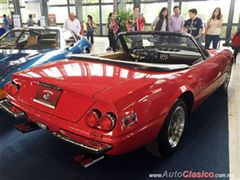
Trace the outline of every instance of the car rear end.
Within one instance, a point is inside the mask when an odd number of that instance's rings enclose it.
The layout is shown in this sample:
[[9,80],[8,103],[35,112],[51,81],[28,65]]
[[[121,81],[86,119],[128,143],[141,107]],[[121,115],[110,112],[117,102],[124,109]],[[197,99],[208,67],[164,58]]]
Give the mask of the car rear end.
[[[91,113],[86,114],[94,103],[91,97],[72,92],[67,91],[59,87],[50,84],[37,82],[32,82],[22,79],[15,78],[12,82],[6,85],[5,88],[8,93],[7,99],[1,101],[1,107],[12,115],[17,118],[26,118],[35,123],[40,127],[44,129],[48,129],[54,135],[66,141],[70,142],[94,153],[102,153],[111,149],[112,145],[92,139],[93,134],[90,132],[91,128],[87,126],[92,126],[94,117],[90,115]],[[104,132],[110,131],[109,127],[109,119],[112,127],[114,127],[116,117],[112,114],[106,114],[102,120],[100,129],[104,129]],[[85,122],[86,116],[90,119],[86,124]]]
[[[66,70],[67,64],[76,65],[76,61],[66,61],[64,62],[57,62],[59,71],[64,75],[61,77],[54,74],[50,77],[51,72],[45,71],[56,67],[56,63],[46,65],[23,71],[13,75],[12,81],[4,87],[8,94],[6,99],[1,101],[0,106],[6,111],[17,118],[26,118],[36,124],[40,127],[48,130],[54,135],[64,140],[79,146],[92,153],[97,154],[102,154],[117,155],[125,153],[144,145],[147,142],[141,138],[145,136],[152,137],[154,136],[152,129],[143,128],[143,124],[133,127],[132,124],[136,124],[139,120],[137,116],[133,111],[123,112],[119,105],[129,106],[129,100],[123,102],[123,99],[136,98],[130,94],[137,91],[136,95],[138,100],[145,96],[142,92],[146,92],[150,84],[156,80],[147,80],[142,77],[146,74],[128,70],[130,75],[121,77],[121,73],[113,74],[112,76],[106,75],[106,77],[98,76],[93,76],[93,72],[88,76],[83,74],[88,72],[89,68],[93,68],[96,64],[90,63],[79,62],[81,68],[85,67],[88,71],[82,71],[82,76],[67,76],[62,69]],[[115,99],[105,101],[94,97],[101,97],[101,93],[105,95],[111,93],[111,97],[115,93]],[[114,72],[122,72],[122,70],[115,66]],[[154,131],[159,130],[159,126],[155,126]],[[120,94],[118,97],[119,88],[123,88]],[[103,69],[110,68],[104,65]],[[137,83],[133,85],[135,81],[142,81]],[[45,72],[45,77],[42,77],[44,73]],[[110,89],[114,89],[113,93]],[[122,103],[118,103],[120,99]]]

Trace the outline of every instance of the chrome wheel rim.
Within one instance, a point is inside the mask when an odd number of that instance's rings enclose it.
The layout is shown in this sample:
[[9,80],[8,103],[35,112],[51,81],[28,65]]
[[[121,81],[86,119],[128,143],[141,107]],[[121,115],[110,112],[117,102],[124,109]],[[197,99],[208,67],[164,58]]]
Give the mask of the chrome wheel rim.
[[182,106],[178,106],[174,111],[171,120],[169,121],[168,134],[168,139],[169,145],[173,148],[177,146],[182,136],[185,124],[185,112],[183,107]]

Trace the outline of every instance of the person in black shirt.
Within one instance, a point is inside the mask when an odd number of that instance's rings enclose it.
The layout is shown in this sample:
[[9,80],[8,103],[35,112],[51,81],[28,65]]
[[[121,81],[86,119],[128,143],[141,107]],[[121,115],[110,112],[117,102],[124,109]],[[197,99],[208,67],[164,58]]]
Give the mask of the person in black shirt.
[[191,34],[196,40],[200,41],[200,39],[202,36],[203,28],[203,24],[201,19],[197,17],[197,10],[195,9],[191,9],[187,12],[189,12],[189,15],[190,19],[189,19],[185,22],[184,26],[186,29],[187,33]]
[[109,51],[114,50],[112,51],[116,52],[117,46],[117,36],[115,33],[114,35],[113,28],[111,25],[111,24],[114,18],[113,15],[114,17],[114,12],[110,12],[108,18],[107,29],[108,27],[108,31],[109,47],[105,50]]

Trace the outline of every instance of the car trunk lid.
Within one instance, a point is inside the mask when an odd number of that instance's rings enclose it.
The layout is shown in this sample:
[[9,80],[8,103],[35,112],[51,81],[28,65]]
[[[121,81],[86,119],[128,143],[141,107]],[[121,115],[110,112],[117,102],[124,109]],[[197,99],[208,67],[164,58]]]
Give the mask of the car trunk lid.
[[14,79],[21,82],[26,88],[20,88],[20,92],[17,98],[22,102],[50,114],[53,114],[71,122],[77,122],[91,106],[94,102],[94,95],[117,84],[139,75],[139,73],[136,74],[134,70],[123,68],[105,64],[82,61],[63,60],[61,61],[55,62],[23,71],[14,75]]

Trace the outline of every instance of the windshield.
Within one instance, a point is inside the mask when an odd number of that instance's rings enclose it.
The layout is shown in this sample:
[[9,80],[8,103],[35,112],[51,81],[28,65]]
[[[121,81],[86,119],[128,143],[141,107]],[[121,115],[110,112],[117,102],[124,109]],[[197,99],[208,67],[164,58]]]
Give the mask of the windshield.
[[152,63],[163,64],[183,64],[192,65],[199,62],[203,60],[203,56],[200,50],[200,48],[197,44],[191,37],[186,34],[166,32],[157,32],[159,33],[151,32],[139,32],[135,33],[126,33],[120,34],[120,39],[122,44],[124,48],[127,52],[129,56],[128,60],[138,62]]
[[36,49],[40,50],[49,49],[54,49],[58,47],[58,31],[56,30],[50,30],[34,29],[31,29],[27,30],[12,30],[10,31],[2,37],[0,39],[0,48],[5,49],[11,48],[12,49]]
[[196,45],[189,37],[185,36],[176,35],[158,34],[136,34],[134,35],[124,35],[124,39],[128,47],[128,49],[131,49],[135,47],[135,46],[154,47],[166,49],[167,47],[170,51],[172,47],[172,49],[185,50],[189,50],[197,52],[199,52],[199,50]]

